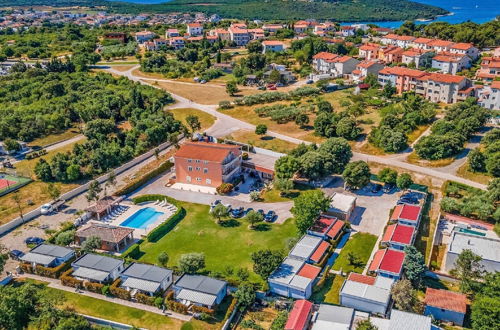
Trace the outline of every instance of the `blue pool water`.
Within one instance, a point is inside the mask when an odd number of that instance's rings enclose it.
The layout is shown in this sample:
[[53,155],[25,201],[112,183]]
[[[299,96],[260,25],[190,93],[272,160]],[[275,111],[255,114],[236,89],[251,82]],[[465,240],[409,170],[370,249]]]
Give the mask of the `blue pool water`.
[[164,214],[163,212],[159,212],[154,209],[155,208],[147,207],[141,209],[137,211],[123,222],[119,225],[136,229],[145,229],[151,224],[155,222],[158,218]]

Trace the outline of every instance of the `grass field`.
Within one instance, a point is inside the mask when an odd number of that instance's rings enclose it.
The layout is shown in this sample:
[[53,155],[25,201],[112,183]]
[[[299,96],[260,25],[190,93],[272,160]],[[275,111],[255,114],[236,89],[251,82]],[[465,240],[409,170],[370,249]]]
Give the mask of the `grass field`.
[[292,220],[288,220],[283,224],[262,224],[255,230],[248,229],[248,225],[243,219],[233,220],[226,226],[216,224],[214,219],[209,214],[209,206],[182,202],[178,203],[186,209],[187,214],[174,229],[155,243],[147,242],[141,244],[140,249],[144,254],[139,260],[152,263],[157,263],[157,256],[162,252],[166,252],[169,257],[169,266],[177,265],[181,254],[196,252],[204,252],[206,257],[206,270],[211,271],[224,272],[228,266],[236,270],[240,268],[247,268],[250,272],[250,279],[254,281],[262,281],[259,277],[251,271],[252,268],[251,253],[263,249],[285,249],[287,239],[297,235],[295,224]]
[[326,280],[325,283],[321,289],[313,293],[311,299],[314,303],[321,304],[319,303],[336,304],[340,304],[339,293],[342,285],[346,277],[339,275],[330,274]]
[[[346,244],[342,249],[333,266],[333,270],[341,270],[346,273],[349,272],[353,272],[362,273],[366,265],[377,240],[377,236],[371,234],[365,233],[359,233],[355,234],[348,240]],[[353,253],[357,258],[359,260],[359,264],[355,265],[351,265],[348,260],[348,253]]]
[[186,120],[186,116],[192,115],[197,116],[200,122],[201,126],[200,131],[204,131],[213,125],[216,119],[215,117],[203,111],[191,108],[177,108],[167,110],[172,113],[175,119],[179,120],[188,127]]
[[435,206],[433,209],[433,201],[434,195],[430,194],[427,198],[422,210],[422,215],[414,245],[421,252],[424,257],[426,262],[429,260],[430,255],[432,251],[432,242],[436,227],[439,214],[439,204],[434,202]]
[[294,187],[287,196],[280,196],[280,192],[276,189],[272,189],[267,191],[264,191],[261,195],[262,202],[273,203],[290,201],[299,196],[301,192],[314,189],[310,186],[305,184],[298,183],[294,183]]
[[484,184],[488,184],[493,178],[485,173],[478,173],[470,171],[468,162],[466,162],[461,166],[460,166],[456,173],[459,176],[469,180]]
[[277,152],[282,153],[287,153],[298,146],[296,144],[283,140],[270,136],[260,136],[256,134],[252,131],[246,130],[238,130],[225,137],[227,139],[249,144],[256,147],[267,149]]
[[415,153],[417,152],[412,152],[407,158],[407,162],[413,164],[426,167],[442,167],[447,166],[451,164],[455,161],[455,158],[448,158],[436,160],[428,160],[422,159]]
[[80,134],[80,132],[75,128],[71,128],[59,134],[52,134],[48,136],[36,139],[29,143],[29,146],[34,147],[32,146],[37,146],[42,147],[55,143],[69,139],[74,137]]

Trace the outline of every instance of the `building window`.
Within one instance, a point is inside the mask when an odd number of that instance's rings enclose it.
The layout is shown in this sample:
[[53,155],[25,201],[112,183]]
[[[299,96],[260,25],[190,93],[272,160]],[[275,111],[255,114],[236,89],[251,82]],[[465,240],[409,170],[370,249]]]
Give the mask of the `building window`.
[[208,173],[208,168],[204,168],[203,171],[204,173]]
[[186,176],[186,180],[187,182],[191,182],[191,177],[190,176]]
[[196,161],[196,163],[200,163],[201,162],[198,158]]
[[192,161],[192,159],[188,159],[188,163],[191,163]]
[[202,181],[201,178],[197,177],[196,180],[197,182],[201,182]]
[[206,184],[211,184],[211,179],[206,179]]
[[192,166],[188,166],[188,171],[192,171],[193,167],[192,169]]
[[200,167],[196,167],[196,170],[199,171],[202,169]]

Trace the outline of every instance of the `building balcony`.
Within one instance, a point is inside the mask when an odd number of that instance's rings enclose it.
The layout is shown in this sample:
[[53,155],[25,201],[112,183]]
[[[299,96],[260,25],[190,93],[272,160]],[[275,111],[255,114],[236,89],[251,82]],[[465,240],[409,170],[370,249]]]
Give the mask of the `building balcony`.
[[226,168],[233,166],[234,166],[234,164],[240,161],[241,161],[241,156],[239,156],[232,158],[227,161],[222,163],[223,172]]
[[230,171],[226,173],[223,173],[222,180],[223,182],[227,182],[230,181],[235,174],[239,173],[240,169],[240,167],[238,166],[236,167]]

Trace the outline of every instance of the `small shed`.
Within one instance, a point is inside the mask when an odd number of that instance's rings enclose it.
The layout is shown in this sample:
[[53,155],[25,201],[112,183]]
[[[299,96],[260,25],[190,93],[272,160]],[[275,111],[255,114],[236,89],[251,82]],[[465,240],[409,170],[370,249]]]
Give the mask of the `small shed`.
[[453,292],[446,290],[427,288],[425,299],[425,306],[424,315],[430,316],[431,315],[434,319],[453,323],[462,327],[464,320],[467,310],[467,305],[468,301],[466,296],[463,294]]
[[356,202],[357,198],[353,196],[348,195],[339,193],[334,193],[331,197],[331,204],[329,209],[327,210],[327,214],[332,215],[342,220],[349,221],[354,210],[356,206]]

